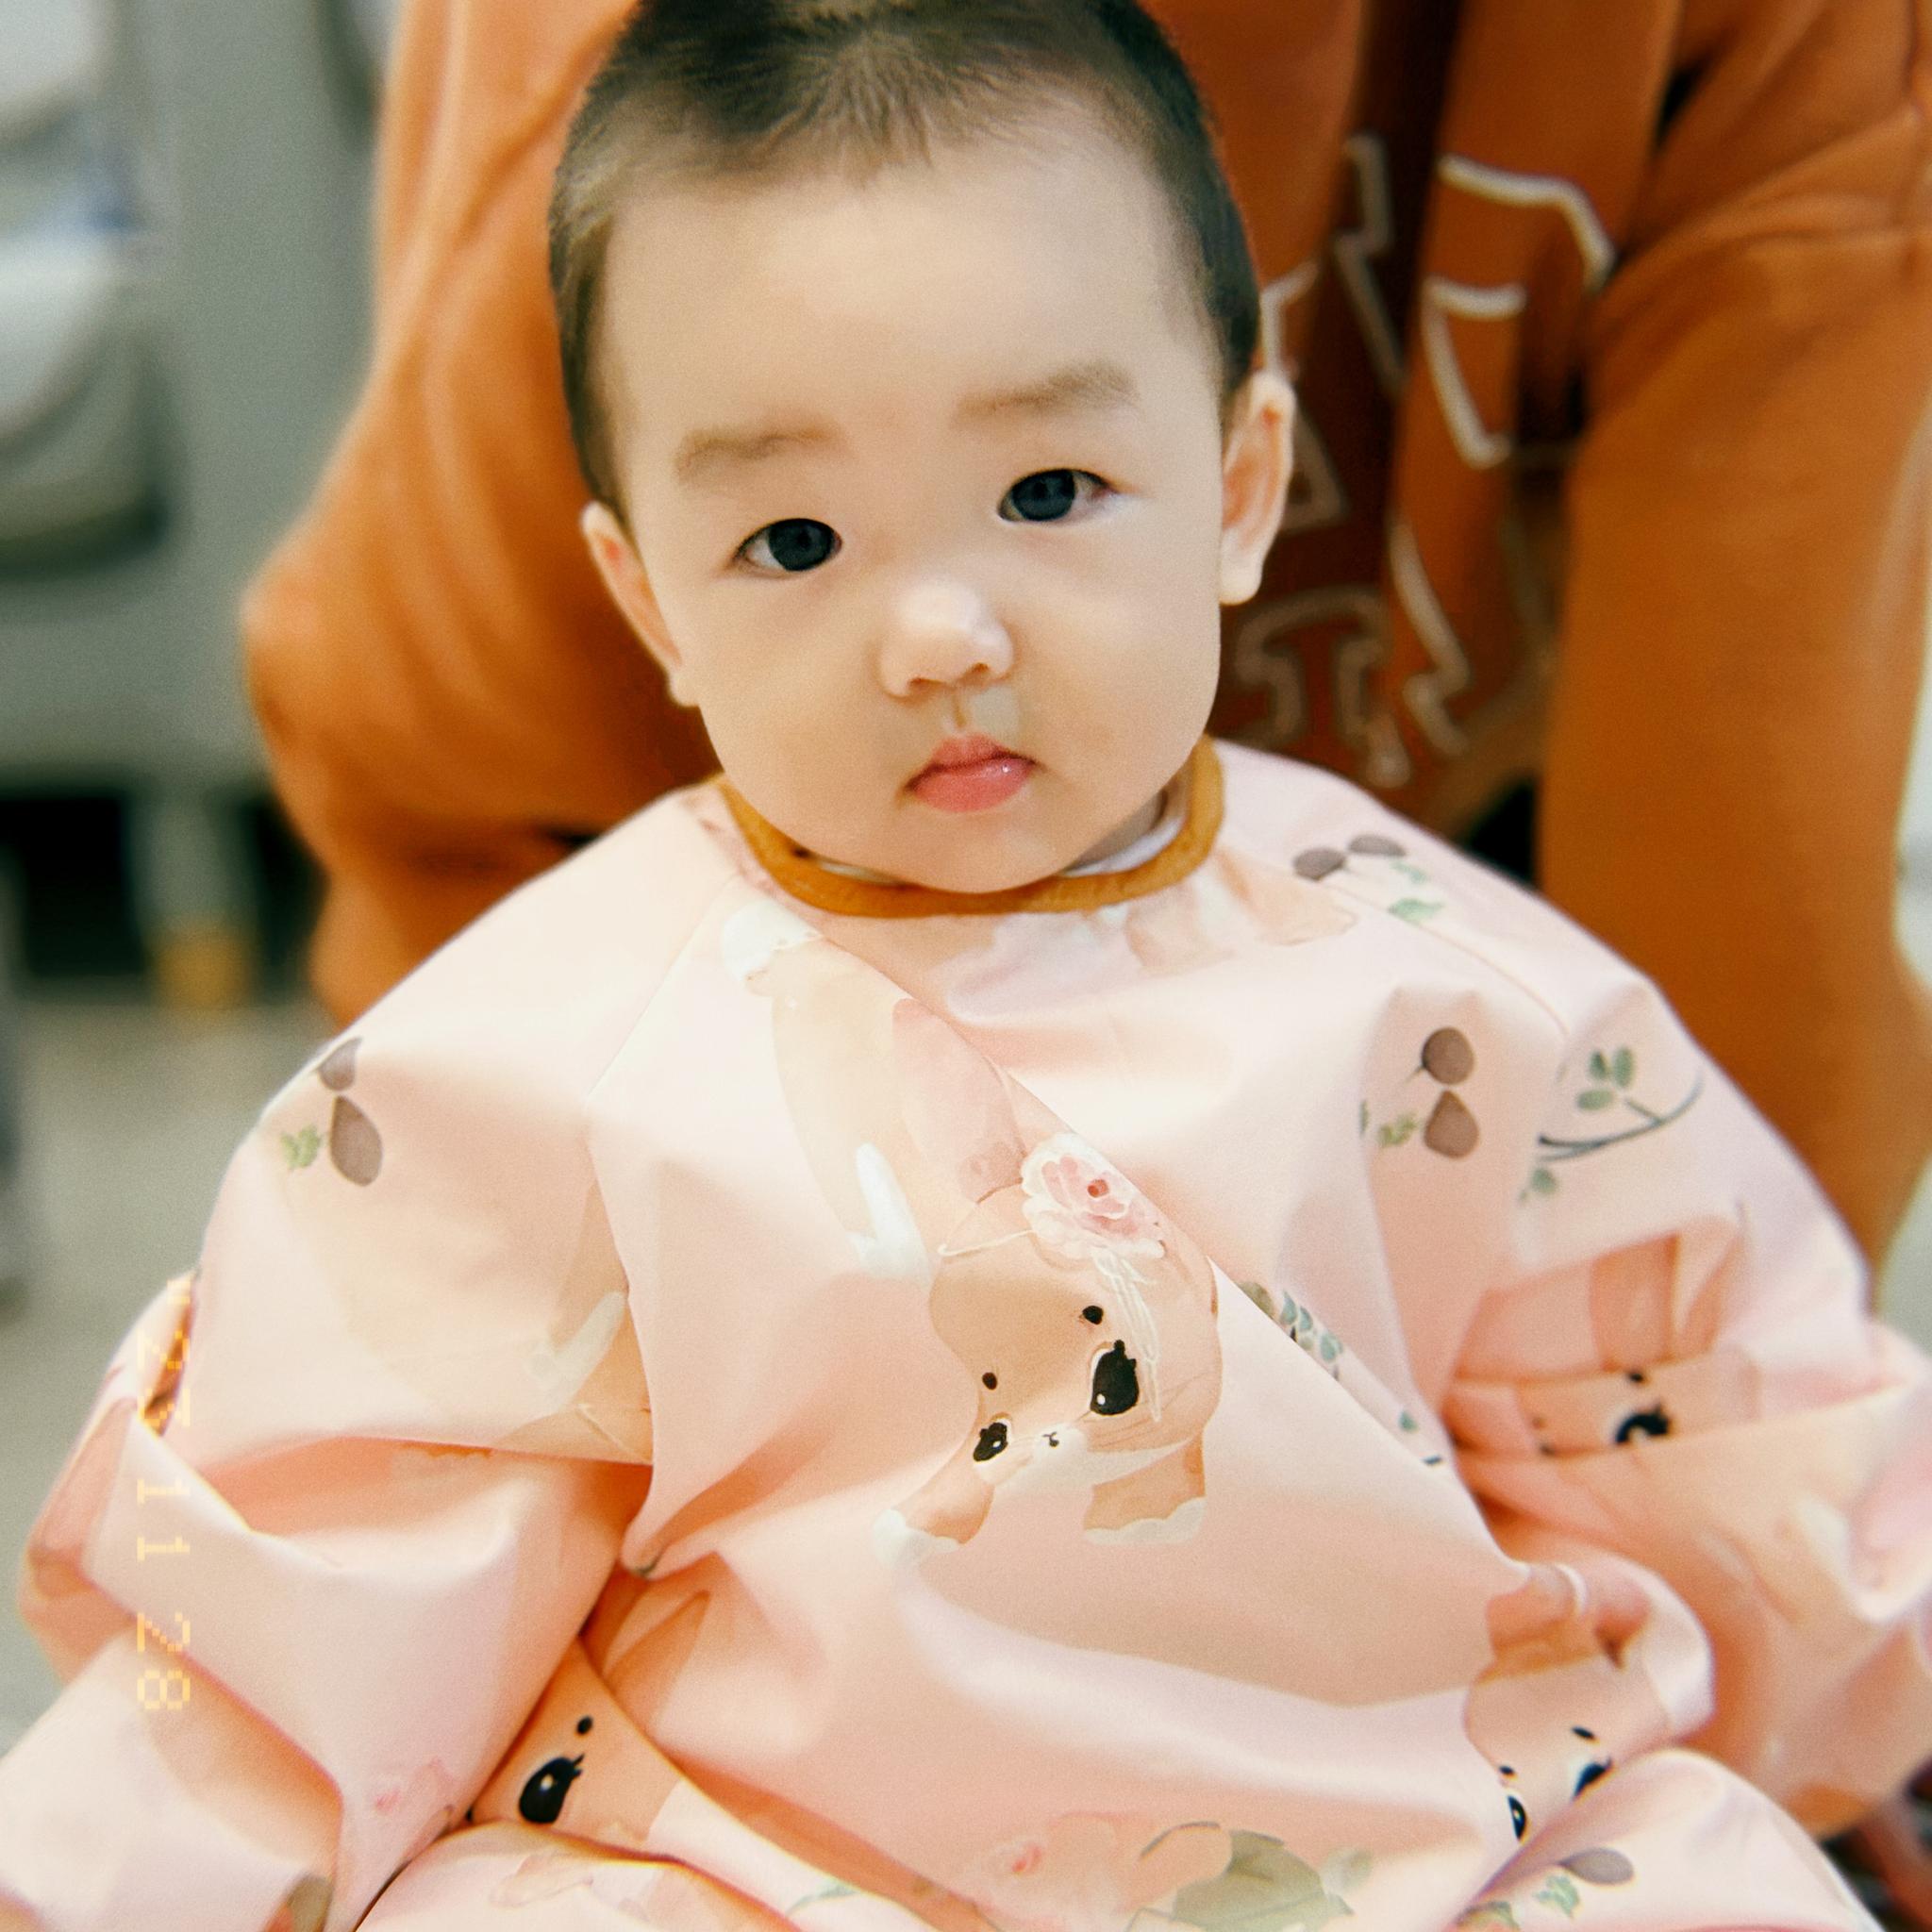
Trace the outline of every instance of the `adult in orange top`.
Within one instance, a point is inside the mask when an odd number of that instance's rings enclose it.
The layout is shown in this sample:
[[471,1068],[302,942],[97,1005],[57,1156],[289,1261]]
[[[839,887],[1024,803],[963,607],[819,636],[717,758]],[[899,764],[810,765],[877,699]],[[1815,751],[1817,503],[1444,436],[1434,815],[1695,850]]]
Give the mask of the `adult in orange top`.
[[[1155,0],[1217,110],[1266,290],[1267,349],[1299,378],[1298,484],[1259,598],[1228,613],[1219,732],[1340,769],[1438,829],[1460,835],[1513,783],[1541,769],[1540,883],[1557,902],[1656,976],[1685,1020],[1814,1168],[1870,1255],[1882,1254],[1932,1143],[1932,1012],[1893,940],[1894,839],[1923,653],[1928,526],[1926,396],[1932,358],[1929,0],[1629,0],[1609,10],[1465,0],[1457,14],[1424,0]],[[244,619],[253,690],[283,797],[329,874],[314,971],[325,1003],[346,1019],[510,887],[711,761],[693,715],[673,707],[595,578],[575,526],[584,495],[565,428],[545,274],[543,208],[573,99],[624,10],[618,0],[413,0],[405,20],[380,150],[377,338],[370,381],[312,504],[254,586]]]

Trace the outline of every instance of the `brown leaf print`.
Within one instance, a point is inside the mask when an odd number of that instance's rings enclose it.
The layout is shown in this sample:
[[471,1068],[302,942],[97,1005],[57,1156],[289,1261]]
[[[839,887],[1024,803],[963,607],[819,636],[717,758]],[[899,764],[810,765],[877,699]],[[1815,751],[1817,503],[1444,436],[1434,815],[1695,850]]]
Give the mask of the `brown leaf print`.
[[1303,877],[1311,880],[1319,880],[1346,866],[1346,856],[1334,848],[1317,847],[1308,849],[1297,855],[1293,862],[1295,872]]
[[351,1101],[341,1096],[335,1102],[331,1119],[329,1147],[331,1160],[339,1173],[346,1179],[358,1186],[369,1186],[379,1174],[382,1162],[382,1139],[371,1120]]
[[1455,1092],[1445,1091],[1440,1098],[1424,1130],[1424,1142],[1432,1150],[1448,1158],[1460,1158],[1474,1151],[1479,1140],[1479,1129],[1474,1115]]
[[1475,1066],[1474,1050],[1466,1036],[1457,1028],[1447,1027],[1432,1032],[1422,1048],[1422,1065],[1428,1074],[1446,1086],[1454,1086],[1467,1078]]
[[1575,1854],[1559,1861],[1563,1869],[1588,1883],[1600,1886],[1616,1886],[1629,1883],[1635,1876],[1634,1864],[1624,1853],[1608,1847],[1595,1847]]
[[1363,856],[1395,858],[1405,857],[1406,848],[1385,836],[1376,834],[1361,834],[1351,840],[1349,847],[1351,851]]
[[360,1039],[352,1039],[337,1046],[317,1068],[318,1076],[325,1087],[337,1093],[344,1092],[354,1081],[356,1058]]

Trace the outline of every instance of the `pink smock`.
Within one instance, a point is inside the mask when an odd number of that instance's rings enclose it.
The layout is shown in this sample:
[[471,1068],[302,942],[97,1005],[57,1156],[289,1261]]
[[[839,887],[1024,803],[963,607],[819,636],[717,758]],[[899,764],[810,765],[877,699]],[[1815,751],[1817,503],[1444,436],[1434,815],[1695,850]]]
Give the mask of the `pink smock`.
[[1919,1351],[1866,1316],[1860,1260],[1813,1182],[1641,976],[1549,908],[1322,771],[1204,740],[1178,832],[1150,858],[940,911],[795,853],[719,783],[665,797],[476,922],[290,1081],[233,1158],[196,1268],[151,1304],[121,1348],[25,1552],[22,1607],[68,1685],[0,1766],[0,1926],[47,1932],[1257,1932],[1870,1927],[1806,1832],[1846,1823],[1932,1754],[1932,1381]]

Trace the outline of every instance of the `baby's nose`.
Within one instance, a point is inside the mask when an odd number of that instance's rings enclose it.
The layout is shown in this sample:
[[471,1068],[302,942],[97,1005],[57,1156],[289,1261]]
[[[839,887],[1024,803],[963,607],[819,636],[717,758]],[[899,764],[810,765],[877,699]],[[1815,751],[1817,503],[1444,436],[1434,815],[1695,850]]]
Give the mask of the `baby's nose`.
[[908,696],[921,685],[951,686],[974,680],[996,680],[1009,674],[1013,658],[1011,640],[994,609],[972,587],[956,581],[926,581],[910,586],[890,609],[880,653],[880,677],[892,696]]

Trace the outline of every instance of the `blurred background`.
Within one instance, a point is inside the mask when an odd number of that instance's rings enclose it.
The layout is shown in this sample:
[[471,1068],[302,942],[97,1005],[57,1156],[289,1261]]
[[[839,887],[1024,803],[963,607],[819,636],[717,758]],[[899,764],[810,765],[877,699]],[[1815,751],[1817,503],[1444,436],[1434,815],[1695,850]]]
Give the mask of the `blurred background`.
[[327,1029],[301,987],[301,942],[315,893],[307,865],[271,802],[239,672],[235,610],[242,586],[310,491],[367,355],[370,163],[375,102],[397,0],[0,0],[0,1553],[10,1613],[0,1617],[0,1750],[45,1706],[55,1683],[10,1611],[12,1572],[33,1515],[78,1427],[113,1342],[162,1278],[192,1259],[222,1166],[248,1121]]
[[[235,608],[242,585],[311,490],[367,355],[370,158],[383,65],[400,0],[0,0],[0,1563],[9,1578],[34,1513],[76,1432],[109,1351],[163,1278],[191,1262],[224,1161],[259,1107],[328,1030],[301,980],[315,881],[271,800],[240,676]],[[1900,924],[1922,972],[1932,976],[1932,701],[1900,835]],[[1932,1344],[1932,1190],[1924,1186],[1880,1291],[1890,1318]],[[50,1699],[56,1682],[8,1610],[0,1616],[0,1750]]]

